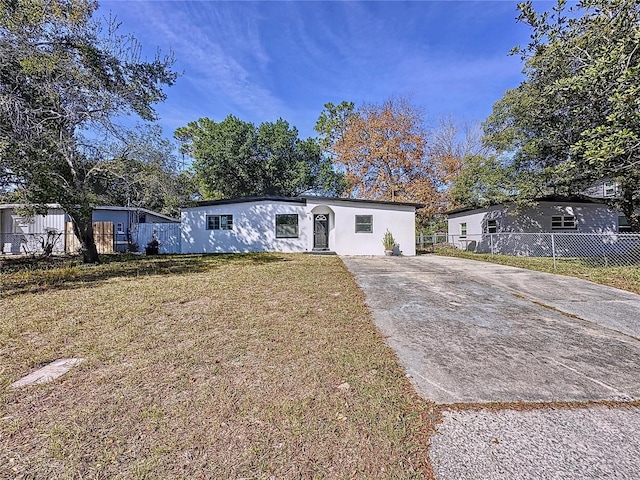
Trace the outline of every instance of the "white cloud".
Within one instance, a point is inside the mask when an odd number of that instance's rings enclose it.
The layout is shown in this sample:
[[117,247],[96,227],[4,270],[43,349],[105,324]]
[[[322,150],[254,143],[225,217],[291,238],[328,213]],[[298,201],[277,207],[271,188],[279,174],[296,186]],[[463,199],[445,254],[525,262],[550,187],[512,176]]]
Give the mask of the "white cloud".
[[282,104],[263,84],[259,75],[269,62],[269,58],[261,44],[255,12],[248,8],[241,21],[229,11],[228,5],[224,3],[196,2],[131,2],[126,8],[135,10],[137,18],[144,19],[144,33],[153,39],[159,38],[173,50],[177,59],[176,68],[185,72],[174,89],[189,90],[187,97],[198,98],[196,107],[207,106],[217,111],[220,104],[230,106],[234,110],[260,116],[273,116],[282,109]]

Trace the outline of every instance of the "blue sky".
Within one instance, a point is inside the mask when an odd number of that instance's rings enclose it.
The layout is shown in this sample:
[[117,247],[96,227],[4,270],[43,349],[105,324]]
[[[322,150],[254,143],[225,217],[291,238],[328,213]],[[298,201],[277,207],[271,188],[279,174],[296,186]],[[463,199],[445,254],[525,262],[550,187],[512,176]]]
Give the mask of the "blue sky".
[[[176,58],[175,70],[183,73],[174,86],[167,89],[168,100],[157,107],[165,135],[171,137],[175,129],[202,116],[218,121],[231,114],[256,124],[283,118],[299,129],[301,137],[316,136],[313,128],[325,102],[338,103],[343,100],[379,103],[392,96],[405,96],[425,111],[427,125],[435,125],[440,116],[454,117],[459,123],[481,121],[491,113],[492,106],[508,88],[516,87],[521,79],[520,57],[507,55],[512,46],[526,43],[530,32],[526,26],[515,22],[517,1],[314,2],[111,1],[102,1],[98,15],[113,13],[122,24],[121,32],[134,34],[142,44],[146,57],[152,57],[158,47],[164,52],[173,51]],[[553,2],[535,2],[537,9],[549,9]]]

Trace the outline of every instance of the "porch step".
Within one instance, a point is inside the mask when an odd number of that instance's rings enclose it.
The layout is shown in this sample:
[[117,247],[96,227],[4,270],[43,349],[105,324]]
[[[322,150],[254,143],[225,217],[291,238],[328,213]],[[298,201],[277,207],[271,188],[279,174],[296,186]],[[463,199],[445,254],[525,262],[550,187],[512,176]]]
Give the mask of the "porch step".
[[313,255],[337,255],[336,252],[329,250],[315,250],[314,248],[314,250],[306,252],[305,253]]

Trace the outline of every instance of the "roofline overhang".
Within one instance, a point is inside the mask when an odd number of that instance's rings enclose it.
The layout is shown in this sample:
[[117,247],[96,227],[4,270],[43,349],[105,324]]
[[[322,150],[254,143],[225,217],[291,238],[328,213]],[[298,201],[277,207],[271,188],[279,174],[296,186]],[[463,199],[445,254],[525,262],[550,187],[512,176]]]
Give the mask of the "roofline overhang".
[[212,206],[244,203],[257,202],[276,202],[295,203],[305,205],[310,201],[315,203],[318,202],[340,202],[366,204],[375,204],[389,206],[396,206],[413,207],[417,209],[425,207],[424,204],[405,202],[395,202],[379,200],[359,199],[336,197],[329,197],[308,195],[296,196],[298,197],[274,196],[260,196],[240,197],[225,199],[205,201],[197,202],[194,207],[185,207],[184,210],[206,206]]

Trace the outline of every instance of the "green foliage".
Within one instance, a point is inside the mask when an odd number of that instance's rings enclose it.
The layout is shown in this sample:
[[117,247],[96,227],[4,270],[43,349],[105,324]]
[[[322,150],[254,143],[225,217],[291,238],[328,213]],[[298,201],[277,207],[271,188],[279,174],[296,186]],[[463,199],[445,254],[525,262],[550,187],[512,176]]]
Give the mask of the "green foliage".
[[180,171],[173,143],[163,137],[159,126],[139,127],[135,130],[126,132],[118,141],[105,147],[104,151],[109,152],[110,160],[104,162],[103,166],[105,173],[102,177],[103,182],[99,191],[100,201],[105,204],[148,208],[175,217],[180,217],[180,207],[187,205],[197,197],[197,185],[190,171]]
[[452,179],[449,192],[452,206],[459,207],[463,206],[474,207],[483,207],[491,204],[502,203],[513,196],[513,181],[510,168],[504,167],[496,157],[486,157],[477,155],[463,157],[458,174]]
[[356,114],[354,102],[342,101],[338,106],[330,102],[324,105],[324,109],[321,113],[314,128],[320,134],[320,144],[323,149],[333,154],[333,147],[342,136],[347,126],[347,122],[349,117]]
[[75,231],[82,243],[86,261],[96,261],[98,257],[93,240],[91,215],[106,177],[105,154],[98,139],[110,137],[117,129],[112,119],[121,115],[135,114],[148,121],[155,119],[154,104],[165,99],[162,86],[173,84],[177,75],[171,71],[173,58],[157,56],[153,61],[140,61],[140,47],[134,37],[117,35],[117,25],[111,22],[104,34],[100,25],[91,19],[98,3],[86,0],[5,0],[0,5],[0,138],[0,182],[7,188],[20,190],[26,201],[37,204],[56,202],[62,205],[73,221]]
[[609,178],[618,182],[622,191],[621,197],[611,202],[623,211],[636,231],[640,229],[638,220],[640,169],[640,4],[630,0],[583,0],[570,10],[562,0],[549,12],[537,14],[529,1],[519,5],[519,20],[532,27],[531,44],[513,51],[522,55],[526,80],[518,87],[509,91],[494,107],[494,111],[485,124],[486,141],[498,150],[515,152],[513,168],[521,174],[522,196],[532,196],[552,190],[558,193],[575,193],[598,180]]
[[382,242],[385,250],[389,250],[387,251],[393,250],[396,244],[395,240],[392,234],[389,230],[386,230],[385,234],[384,234]]
[[177,130],[174,135],[182,144],[182,151],[195,159],[193,166],[196,178],[205,197],[211,199],[258,195],[294,196],[310,192],[332,195],[340,195],[344,189],[343,176],[334,172],[330,161],[321,154],[320,145],[313,139],[299,140],[297,130],[282,119],[272,122],[266,122],[256,126],[230,115],[219,123],[204,117]]

